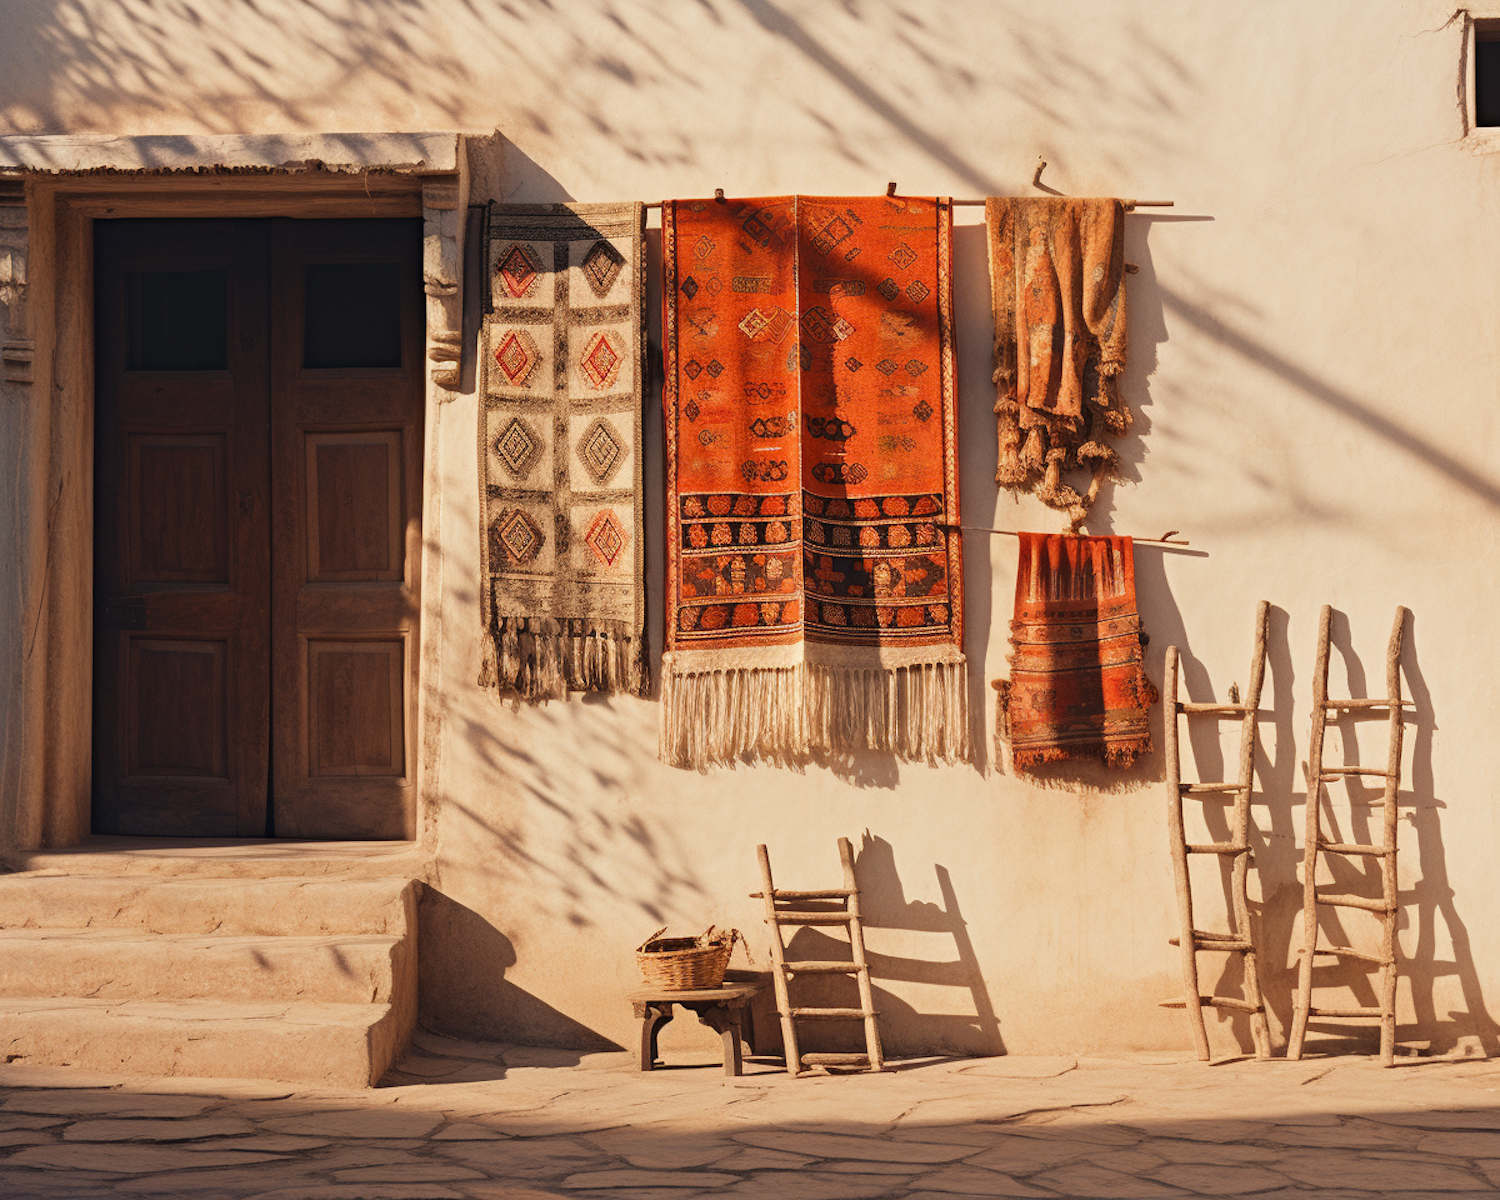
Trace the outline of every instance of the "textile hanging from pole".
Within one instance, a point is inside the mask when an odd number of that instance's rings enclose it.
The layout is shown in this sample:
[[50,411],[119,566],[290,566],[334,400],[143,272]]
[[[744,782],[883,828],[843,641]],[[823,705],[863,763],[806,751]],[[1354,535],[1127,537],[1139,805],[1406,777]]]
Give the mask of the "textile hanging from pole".
[[1127,537],[1087,537],[1022,533],[1011,639],[1013,647],[1010,680],[998,681],[1000,730],[1011,746],[1014,766],[1021,770],[1064,759],[1099,756],[1111,767],[1125,768],[1151,749],[1148,713],[1160,694],[1144,673],[1141,624],[1136,605],[1132,540]]
[[667,643],[664,657],[662,759],[698,769],[748,756],[793,762],[813,752],[890,751],[906,759],[951,759],[968,756],[960,542],[957,488],[950,204],[941,198],[785,198],[666,202],[663,207],[665,410],[667,486]]
[[642,204],[490,205],[486,245],[487,277],[479,429],[483,658],[479,683],[533,699],[559,697],[572,690],[642,692],[646,686],[640,453],[644,336],[642,323],[645,281]]
[[[1117,471],[1117,455],[1106,439],[1123,436],[1132,424],[1129,409],[1119,395],[1116,379],[1125,367],[1127,322],[1124,277],[1124,206],[1118,199],[992,198],[985,201],[995,330],[994,352],[999,451],[996,481],[1008,490],[1033,492],[1049,506],[1068,512],[1074,531],[1083,520],[1103,481]],[[1063,472],[1080,467],[1092,474],[1083,493],[1063,481]]]

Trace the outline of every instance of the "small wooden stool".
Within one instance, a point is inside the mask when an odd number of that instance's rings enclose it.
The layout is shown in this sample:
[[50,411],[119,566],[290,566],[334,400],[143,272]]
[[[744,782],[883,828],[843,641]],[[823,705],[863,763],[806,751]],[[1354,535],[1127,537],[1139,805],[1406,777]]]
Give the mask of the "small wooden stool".
[[658,1032],[661,1026],[673,1019],[673,1005],[678,1004],[695,1013],[701,1023],[720,1034],[724,1052],[724,1071],[727,1076],[742,1075],[742,1040],[754,1050],[754,1034],[750,1000],[768,985],[765,979],[730,979],[718,988],[680,991],[655,988],[643,988],[627,994],[633,1004],[635,1016],[641,1020],[641,1071],[652,1071],[657,1055]]

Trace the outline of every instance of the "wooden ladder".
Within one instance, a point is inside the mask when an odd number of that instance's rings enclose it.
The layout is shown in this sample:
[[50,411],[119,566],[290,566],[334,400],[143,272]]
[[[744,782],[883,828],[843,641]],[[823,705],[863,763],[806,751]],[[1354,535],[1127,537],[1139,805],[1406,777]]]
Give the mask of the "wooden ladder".
[[[1186,1008],[1199,1060],[1208,1061],[1211,1056],[1202,1009],[1206,1006],[1248,1012],[1257,1059],[1270,1057],[1268,1027],[1258,979],[1254,932],[1248,911],[1247,879],[1251,856],[1249,836],[1250,799],[1254,789],[1254,755],[1258,710],[1264,675],[1269,603],[1263,600],[1258,607],[1249,688],[1242,704],[1232,692],[1230,704],[1178,702],[1179,650],[1173,645],[1166,652],[1165,748],[1168,784],[1168,816],[1181,933],[1169,943],[1181,947],[1184,999],[1164,1002],[1164,1006]],[[1238,717],[1241,721],[1239,772],[1237,781],[1182,783],[1177,716]],[[1214,855],[1231,862],[1231,930],[1225,933],[1196,929],[1188,857],[1199,854]],[[1186,841],[1183,796],[1203,796],[1233,793],[1230,841],[1190,844]],[[1245,999],[1201,994],[1197,958],[1198,952],[1236,953],[1242,955]]]
[[[757,847],[764,890],[751,896],[765,899],[766,923],[772,927],[771,951],[774,969],[774,984],[789,1074],[802,1075],[806,1066],[863,1066],[874,1072],[885,1069],[865,951],[852,847],[848,839],[840,838],[838,842],[845,886],[833,889],[804,891],[775,890],[766,845]],[[786,961],[782,930],[786,926],[846,926],[851,950],[851,961]],[[865,1026],[866,1054],[841,1053],[801,1054],[795,1024],[802,1020],[861,1020]],[[853,975],[858,982],[860,1008],[793,1007],[789,995],[789,982],[794,975]]]
[[[1388,643],[1386,661],[1387,694],[1386,698],[1329,700],[1327,695],[1331,608],[1325,605],[1320,616],[1310,743],[1303,869],[1303,943],[1287,1058],[1300,1059],[1310,1018],[1377,1019],[1381,1023],[1380,1060],[1384,1067],[1394,1063],[1397,966],[1397,829],[1403,734],[1403,707],[1400,660],[1407,609],[1398,606]],[[1327,841],[1322,832],[1321,804],[1325,783],[1362,777],[1384,780],[1382,799],[1383,831],[1379,845]],[[1363,711],[1384,709],[1388,714],[1387,762],[1384,769],[1323,765],[1324,737],[1328,712],[1356,714]],[[1312,999],[1314,960],[1316,956],[1350,959],[1379,967],[1379,1005],[1351,1007],[1313,1006]],[[1319,853],[1378,859],[1382,886],[1380,898],[1320,893],[1316,884]],[[1382,940],[1378,955],[1343,946],[1319,947],[1319,907],[1363,909],[1382,918]]]

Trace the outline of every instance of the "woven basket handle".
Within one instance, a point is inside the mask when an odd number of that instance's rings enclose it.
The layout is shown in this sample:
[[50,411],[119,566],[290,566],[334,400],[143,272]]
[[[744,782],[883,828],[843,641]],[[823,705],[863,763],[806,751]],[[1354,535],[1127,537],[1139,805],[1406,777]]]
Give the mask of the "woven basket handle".
[[647,938],[638,949],[637,953],[645,952],[648,945],[662,935],[668,927],[664,925]]

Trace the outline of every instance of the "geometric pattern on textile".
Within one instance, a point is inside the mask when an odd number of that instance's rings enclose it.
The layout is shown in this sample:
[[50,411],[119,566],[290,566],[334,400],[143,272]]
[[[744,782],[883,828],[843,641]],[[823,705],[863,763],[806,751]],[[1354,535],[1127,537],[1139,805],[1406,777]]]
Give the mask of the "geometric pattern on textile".
[[627,449],[610,421],[600,417],[593,420],[579,440],[576,449],[577,456],[592,480],[600,487],[606,487],[628,454]]
[[512,329],[503,333],[494,355],[494,359],[507,384],[515,389],[528,387],[541,362],[541,353],[531,333],[524,329]]
[[613,510],[604,508],[589,526],[584,538],[585,543],[593,553],[598,563],[608,568],[613,568],[628,545],[628,534]]
[[621,365],[624,359],[624,346],[618,335],[611,330],[600,330],[589,336],[582,349],[579,360],[580,369],[589,386],[597,391],[609,390],[619,378]]
[[571,690],[638,691],[645,685],[640,436],[645,273],[643,207],[636,203],[511,205],[490,204],[483,236],[488,277],[494,281],[487,303],[480,401],[482,683],[538,700]]
[[[957,481],[950,202],[939,198],[784,198],[667,202],[662,216],[667,527],[667,762],[688,761],[677,746],[672,704],[701,678],[809,665],[839,674],[830,689],[864,690],[871,726],[910,668],[930,668],[950,685],[962,672],[963,593]],[[890,749],[903,745],[900,725],[922,702],[892,701]],[[901,276],[886,290],[874,286],[886,271],[894,264]],[[967,743],[967,734],[950,728],[946,751]],[[718,703],[706,681],[696,703]]]
[[625,258],[609,241],[599,240],[591,247],[584,257],[580,265],[584,276],[595,296],[601,299],[607,296],[625,265]]
[[537,291],[537,282],[544,268],[532,247],[523,243],[515,243],[503,252],[496,267],[496,274],[508,297],[514,300],[527,298]]
[[501,513],[491,528],[494,541],[504,554],[509,564],[514,567],[525,566],[534,560],[541,551],[545,536],[527,512],[517,509]]
[[513,479],[521,480],[528,476],[541,457],[544,445],[534,428],[520,417],[513,417],[494,443],[494,449]]
[[1099,757],[1112,767],[1125,768],[1151,749],[1149,709],[1160,697],[1143,670],[1143,637],[1135,596],[1132,540],[1125,537],[1085,537],[1021,533],[1009,679],[998,682],[1000,732],[1011,744],[1014,766],[1021,771],[1064,759]]

